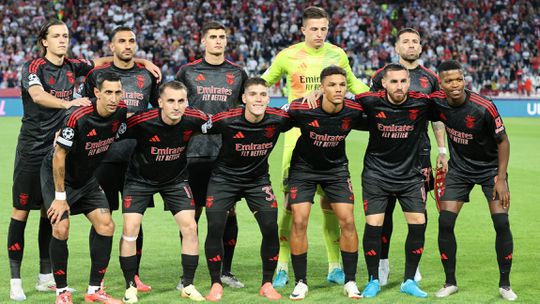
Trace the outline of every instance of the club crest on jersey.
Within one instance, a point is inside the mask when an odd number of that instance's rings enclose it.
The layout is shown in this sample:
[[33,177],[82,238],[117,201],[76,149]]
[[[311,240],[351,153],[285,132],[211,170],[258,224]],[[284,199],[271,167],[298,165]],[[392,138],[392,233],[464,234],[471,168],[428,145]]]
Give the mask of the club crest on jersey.
[[476,119],[474,119],[476,118],[470,115],[467,115],[465,118],[465,123],[467,128],[471,129],[474,128],[474,124]]
[[418,109],[412,109],[407,111],[409,111],[409,119],[414,121],[415,120],[417,119],[419,111]]
[[126,209],[130,208],[132,201],[132,197],[130,196],[126,196],[125,198],[124,196],[123,204]]
[[420,85],[424,88],[428,88],[429,82],[429,80],[425,77],[420,77],[419,80],[420,81]]
[[274,126],[270,126],[265,128],[265,132],[264,136],[269,139],[274,137],[276,129],[276,127]]
[[120,124],[120,123],[118,120],[114,120],[112,123],[112,132],[115,133],[118,131]]
[[29,195],[25,193],[20,193],[19,196],[19,201],[20,205],[24,206],[28,204],[28,201]]
[[145,79],[143,75],[137,75],[136,78],[137,82],[137,86],[141,89],[143,89],[145,85]]
[[349,118],[345,118],[342,120],[341,129],[344,131],[346,131],[350,129],[350,125],[351,119]]
[[183,132],[183,141],[188,141],[190,138],[193,132],[192,130],[187,130]]
[[56,82],[55,81],[53,77],[51,75],[49,79],[49,84],[52,85]]
[[233,85],[235,80],[234,74],[232,73],[226,73],[226,80],[229,85]]
[[207,196],[206,201],[206,208],[211,208],[213,204],[214,198],[213,196]]
[[71,71],[67,71],[69,72],[66,72],[66,75],[70,84],[74,84],[75,80],[73,73]]
[[291,199],[295,200],[297,197],[297,191],[298,191],[297,187],[291,187],[290,190],[290,195]]

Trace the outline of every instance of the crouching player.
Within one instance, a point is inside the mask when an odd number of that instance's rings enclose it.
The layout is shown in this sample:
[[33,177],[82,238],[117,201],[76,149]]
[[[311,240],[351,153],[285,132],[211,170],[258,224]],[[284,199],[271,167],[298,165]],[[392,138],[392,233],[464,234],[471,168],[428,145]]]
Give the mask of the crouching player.
[[338,219],[341,230],[341,236],[339,241],[345,276],[344,292],[350,298],[361,298],[356,283],[356,271],[358,259],[358,238],[354,221],[354,196],[348,168],[348,161],[345,151],[345,138],[362,117],[361,107],[353,101],[344,99],[347,90],[346,71],[338,66],[331,66],[322,70],[320,76],[322,96],[317,102],[317,107],[310,109],[308,104],[302,104],[300,99],[292,102],[288,111],[295,126],[300,128],[301,134],[294,149],[291,162],[289,177],[289,202],[291,206],[293,220],[290,240],[291,250],[291,258],[295,275],[296,285],[289,298],[295,300],[303,300],[308,293],[307,278],[307,226],[316,188],[320,185]]
[[94,91],[97,98],[90,106],[79,107],[68,113],[65,122],[58,135],[54,149],[50,151],[43,161],[41,168],[41,186],[47,213],[53,228],[50,246],[50,253],[57,294],[56,304],[73,304],[67,284],[68,240],[70,225],[70,215],[83,213],[91,223],[97,234],[90,240],[91,269],[88,290],[84,302],[110,303],[121,303],[121,301],[113,299],[100,287],[110,259],[114,229],[114,225],[107,200],[93,174],[113,142],[126,128],[127,107],[121,100],[123,92],[120,77],[111,73],[105,73],[98,78]]
[[160,193],[168,209],[173,215],[183,236],[182,245],[183,288],[182,297],[189,298],[196,301],[203,301],[204,297],[197,291],[193,284],[193,280],[198,263],[198,249],[197,226],[195,219],[195,207],[191,191],[187,179],[187,163],[185,150],[193,132],[198,131],[208,118],[202,111],[188,108],[187,89],[181,82],[172,81],[165,84],[160,88],[159,109],[154,109],[139,113],[129,118],[127,124],[127,131],[123,137],[135,139],[137,143],[128,168],[123,195],[123,218],[124,222],[122,238],[120,244],[120,262],[126,284],[126,290],[123,303],[137,303],[137,288],[135,280],[137,269],[136,242],[144,213],[154,194]]
[[223,294],[220,273],[222,267],[223,249],[222,239],[227,218],[227,210],[231,209],[238,198],[244,197],[258,224],[262,235],[262,240],[260,253],[262,262],[262,285],[260,289],[260,295],[272,300],[277,300],[282,297],[272,286],[272,277],[277,265],[279,246],[277,219],[277,202],[271,186],[268,170],[268,158],[277,141],[280,132],[285,132],[291,128],[288,114],[284,111],[267,107],[269,100],[266,83],[262,78],[250,78],[245,82],[242,100],[246,106],[215,114],[203,128],[203,133],[220,133],[222,137],[222,146],[209,183],[206,204],[206,212],[208,223],[208,232],[205,245],[205,250],[212,286],[207,299],[211,301],[219,301]]

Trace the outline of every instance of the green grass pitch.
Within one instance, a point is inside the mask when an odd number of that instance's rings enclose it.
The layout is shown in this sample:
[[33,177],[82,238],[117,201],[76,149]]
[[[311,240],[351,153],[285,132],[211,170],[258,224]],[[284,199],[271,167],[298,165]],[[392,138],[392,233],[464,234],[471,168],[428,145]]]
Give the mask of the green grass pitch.
[[[395,224],[390,255],[391,272],[389,283],[375,300],[359,300],[371,303],[482,303],[502,302],[498,294],[498,274],[494,246],[495,235],[485,200],[478,186],[472,193],[471,201],[462,211],[456,226],[458,245],[457,277],[460,291],[450,298],[442,300],[435,298],[434,294],[444,283],[444,275],[437,248],[437,214],[434,201],[430,196],[428,203],[429,217],[425,249],[420,268],[424,278],[420,284],[429,294],[429,298],[422,300],[400,294],[399,289],[403,273],[404,261],[403,246],[406,234],[406,225],[398,207],[394,215]],[[515,243],[513,268],[511,277],[512,285],[522,303],[536,303],[540,294],[540,225],[538,219],[540,212],[538,183],[540,174],[540,119],[524,118],[506,118],[506,123],[511,145],[511,158],[509,166],[509,178],[511,190],[511,203],[510,220]],[[185,302],[174,289],[181,273],[179,237],[176,226],[170,213],[162,212],[162,204],[158,202],[158,207],[147,212],[144,221],[144,250],[141,272],[142,279],[154,287],[150,294],[140,294],[139,303],[174,303]],[[258,295],[261,273],[259,256],[260,236],[256,223],[244,202],[240,202],[238,206],[239,220],[239,237],[232,270],[246,285],[245,289],[235,290],[225,287],[223,303],[257,303],[265,301]],[[309,232],[308,274],[310,285],[310,292],[304,303],[346,303],[351,301],[341,294],[342,287],[326,283],[326,255],[321,236],[321,209],[316,205],[310,221]],[[0,218],[0,242],[5,244],[11,208],[11,186],[14,154],[21,118],[0,118],[0,200],[3,206]],[[69,284],[78,290],[74,295],[74,303],[82,302],[89,274],[88,233],[90,224],[83,216],[75,216],[72,220],[69,242]],[[27,225],[26,234],[26,249],[23,264],[22,275],[28,303],[51,303],[55,300],[53,294],[36,292],[34,288],[38,267],[37,235],[38,213],[33,212]],[[363,156],[367,142],[367,133],[353,132],[348,139],[348,154],[357,202],[361,201],[360,176]],[[109,270],[106,276],[107,291],[117,297],[122,297],[125,283],[118,262],[118,245],[121,228],[121,212],[115,212],[114,217],[117,227]],[[0,303],[9,303],[9,273],[6,246],[0,252]],[[282,146],[281,140],[270,158],[272,179],[276,192],[279,196],[281,152]],[[209,278],[202,248],[195,284],[204,295],[209,291]],[[357,279],[361,290],[367,278],[365,264],[362,254],[359,259]],[[361,208],[356,208],[355,215],[358,233],[361,240],[365,221]],[[206,222],[203,217],[200,227],[200,247],[203,247],[206,233]],[[285,298],[280,302],[289,302],[287,298],[293,287],[291,283],[280,291]]]

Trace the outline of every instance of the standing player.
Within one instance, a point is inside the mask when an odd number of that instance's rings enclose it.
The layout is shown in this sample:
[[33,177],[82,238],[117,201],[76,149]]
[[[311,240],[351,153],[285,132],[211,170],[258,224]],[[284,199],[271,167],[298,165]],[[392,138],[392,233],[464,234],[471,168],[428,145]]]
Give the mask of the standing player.
[[220,275],[223,254],[222,239],[227,218],[227,212],[240,196],[245,198],[259,225],[262,236],[260,255],[262,262],[262,282],[259,294],[271,300],[277,300],[282,297],[272,286],[272,277],[277,264],[279,245],[277,221],[277,202],[271,186],[268,170],[268,158],[278,139],[280,133],[290,129],[289,116],[284,111],[267,107],[269,100],[267,84],[263,78],[250,78],[245,83],[242,99],[246,106],[215,114],[204,128],[202,132],[221,133],[222,145],[208,187],[208,195],[206,201],[206,212],[208,224],[208,230],[205,246],[205,250],[212,286],[207,299],[211,301],[219,301],[222,297],[222,282]]
[[173,215],[183,236],[182,243],[183,288],[181,296],[197,301],[203,301],[204,297],[197,291],[193,284],[193,280],[198,263],[198,249],[197,226],[195,219],[195,207],[190,188],[187,182],[187,163],[185,150],[193,132],[198,130],[209,118],[200,111],[188,108],[187,89],[181,82],[172,81],[160,86],[159,108],[145,111],[130,117],[127,122],[127,133],[123,137],[136,139],[136,145],[126,176],[123,201],[123,232],[120,244],[120,263],[126,282],[126,290],[123,303],[137,303],[136,271],[138,267],[135,244],[144,213],[151,201],[154,194],[160,193],[166,205]]
[[[422,51],[421,40],[420,34],[414,29],[410,28],[403,28],[397,34],[395,45],[395,50],[399,57],[399,63],[406,67],[409,72],[410,82],[409,90],[426,94],[429,94],[439,90],[439,79],[435,73],[423,66],[419,64],[418,60]],[[390,270],[388,256],[391,237],[393,229],[393,213],[396,203],[395,197],[390,197],[387,206],[381,239],[381,249],[379,267],[379,278],[381,286],[386,286]],[[433,190],[433,178],[431,166],[430,154],[431,146],[427,132],[421,139],[424,144],[424,149],[421,151],[422,157],[421,161],[426,183],[426,192]],[[447,167],[444,125],[442,122],[432,122],[433,133],[436,139],[439,152],[437,160],[437,167],[442,166]],[[382,85],[382,68],[373,75],[370,91],[376,92],[385,89]],[[415,281],[421,280],[421,275],[418,268],[415,275]]]
[[[357,94],[368,91],[368,87],[355,77],[349,65],[348,57],[342,49],[329,43],[325,42],[329,27],[329,17],[326,11],[318,7],[309,7],[304,10],[301,30],[304,36],[304,42],[293,45],[278,53],[271,66],[262,76],[269,85],[273,85],[286,75],[286,79],[289,103],[298,98],[303,97],[309,92],[319,89],[321,81],[319,77],[323,68],[333,65],[341,67],[346,71],[347,89],[354,94]],[[295,128],[285,134],[285,139],[282,162],[283,188],[285,195],[285,209],[280,221],[280,258],[274,283],[274,287],[283,287],[288,281],[288,260],[290,256],[289,239],[290,239],[291,213],[288,203],[288,182],[289,168],[293,149],[300,134],[299,129]],[[340,262],[339,240],[340,236],[339,221],[324,196],[321,200],[321,207],[323,211],[323,233],[327,251],[329,266],[327,280],[334,283],[343,284],[345,278]]]
[[444,92],[436,92],[430,96],[436,98],[435,103],[441,119],[446,126],[451,156],[440,200],[439,228],[438,243],[446,278],[444,287],[436,293],[436,297],[446,297],[458,291],[457,283],[455,275],[457,246],[454,231],[456,219],[465,202],[469,202],[469,193],[476,184],[481,185],[488,204],[496,234],[495,246],[500,275],[499,282],[499,292],[502,298],[511,301],[516,300],[517,296],[510,287],[510,272],[512,264],[513,242],[508,216],[510,204],[510,196],[507,179],[507,169],[509,158],[510,146],[503,122],[494,104],[484,97],[465,89],[464,72],[460,64],[453,60],[443,62],[438,68],[442,88]]
[[[205,49],[204,58],[200,59],[181,67],[175,79],[187,85],[188,91],[188,99],[192,107],[209,114],[214,114],[227,110],[236,106],[241,97],[247,76],[246,72],[240,67],[225,59],[225,51],[227,44],[227,36],[226,29],[220,22],[209,22],[203,26],[201,42]],[[206,199],[208,182],[218,154],[221,143],[220,135],[196,135],[190,142],[187,155],[188,160],[189,183],[193,193],[197,207],[196,216],[197,222],[200,217]],[[222,281],[231,287],[240,288],[245,287],[231,272],[232,261],[238,233],[236,214],[233,207],[229,212],[223,238],[224,254],[223,258]],[[181,281],[177,286],[178,291],[182,289]]]
[[[98,66],[87,74],[81,95],[93,98],[97,78],[102,74],[111,72],[121,76],[123,91],[123,100],[128,108],[128,115],[147,109],[149,104],[157,107],[158,89],[157,79],[141,64],[135,62],[134,56],[138,48],[135,33],[128,27],[122,26],[114,29],[110,36],[110,49],[113,54],[113,62]],[[111,211],[119,209],[119,194],[123,189],[126,171],[130,157],[136,143],[135,140],[125,140],[113,144],[102,163],[95,172],[96,177],[107,197]],[[137,267],[135,280],[138,291],[145,292],[151,291],[151,287],[143,283],[139,277],[139,268],[141,259],[143,242],[142,226],[137,239]],[[91,238],[95,235],[95,231],[91,229]]]
[[345,283],[344,290],[346,295],[351,298],[361,298],[356,283],[356,272],[358,257],[358,238],[354,221],[354,196],[348,168],[348,162],[345,152],[345,139],[351,130],[362,117],[361,107],[353,101],[343,99],[347,91],[345,70],[336,66],[329,66],[320,73],[322,96],[316,108],[310,109],[308,104],[302,104],[300,99],[293,101],[288,111],[296,126],[302,131],[292,155],[289,177],[289,201],[292,213],[292,226],[290,238],[291,258],[295,274],[296,285],[290,296],[292,300],[303,300],[308,293],[307,278],[307,226],[314,195],[318,185],[322,188],[331,207],[337,216],[341,230],[341,236],[339,240],[345,275]]
[[70,225],[69,216],[84,213],[97,233],[90,241],[91,268],[88,290],[84,302],[121,303],[108,295],[100,286],[109,263],[114,229],[114,223],[108,208],[108,203],[104,194],[94,176],[94,172],[112,143],[126,128],[126,119],[127,107],[121,102],[122,88],[120,77],[107,72],[98,79],[95,94],[98,99],[89,106],[77,108],[68,114],[56,140],[56,146],[46,155],[41,167],[41,181],[44,203],[53,228],[50,248],[53,273],[56,284],[57,304],[72,304],[71,294],[67,286],[68,240]]
[[408,233],[405,245],[405,268],[404,281],[401,285],[401,292],[418,297],[427,297],[427,293],[423,292],[413,278],[422,255],[425,236],[425,207],[426,195],[421,163],[421,155],[424,145],[421,141],[427,131],[427,120],[433,118],[433,109],[427,95],[415,92],[408,92],[409,84],[408,70],[403,65],[393,63],[387,65],[382,72],[382,82],[385,90],[374,93],[367,93],[357,96],[357,100],[362,106],[367,118],[367,126],[370,133],[369,141],[364,160],[364,169],[362,173],[362,182],[363,200],[366,222],[363,239],[363,246],[369,277],[369,281],[363,292],[363,297],[375,297],[380,291],[378,272],[382,227],[388,202],[393,197],[397,198],[401,204],[408,226]]
[[[51,236],[51,227],[44,210],[41,190],[39,186],[39,170],[43,159],[53,142],[54,134],[61,126],[65,110],[73,106],[87,106],[91,104],[87,98],[73,99],[75,82],[76,78],[85,75],[96,65],[100,65],[111,60],[110,58],[102,58],[91,61],[79,59],[71,59],[66,57],[69,45],[69,34],[67,26],[61,21],[54,19],[43,25],[38,35],[38,46],[43,50],[43,56],[25,63],[22,68],[22,97],[24,109],[24,114],[16,151],[13,184],[13,209],[8,234],[7,243],[11,274],[10,289],[10,298],[21,301],[26,299],[23,289],[20,275],[20,271],[24,250],[24,234],[26,223],[30,210],[42,210],[38,233],[40,264],[40,272],[35,288],[39,291],[54,291],[55,285],[51,269],[49,254],[49,244]],[[146,62],[151,67],[151,63]]]

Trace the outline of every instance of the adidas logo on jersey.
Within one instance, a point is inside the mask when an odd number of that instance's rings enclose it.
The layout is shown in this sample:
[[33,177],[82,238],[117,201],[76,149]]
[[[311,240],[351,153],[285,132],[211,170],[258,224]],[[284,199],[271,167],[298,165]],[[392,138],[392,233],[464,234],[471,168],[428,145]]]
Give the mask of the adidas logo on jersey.
[[87,134],[87,138],[88,137],[96,136],[97,134],[96,130],[94,129],[93,129]]
[[196,78],[195,80],[198,81],[204,81],[206,80],[203,74],[199,74]]
[[240,131],[236,133],[233,137],[235,139],[240,139],[245,138],[244,134]]
[[378,113],[375,117],[377,118],[381,118],[385,119],[387,118],[384,112],[382,111]]
[[155,135],[151,138],[150,138],[149,142],[160,142],[160,138],[156,135]]
[[316,127],[316,128],[320,127],[320,126],[317,120],[313,120],[312,122],[308,124],[309,126]]

